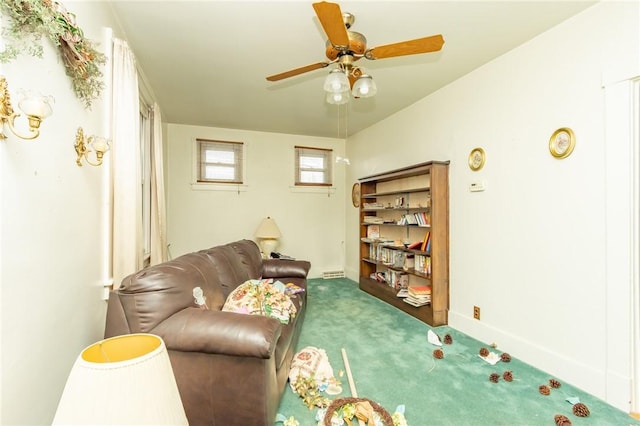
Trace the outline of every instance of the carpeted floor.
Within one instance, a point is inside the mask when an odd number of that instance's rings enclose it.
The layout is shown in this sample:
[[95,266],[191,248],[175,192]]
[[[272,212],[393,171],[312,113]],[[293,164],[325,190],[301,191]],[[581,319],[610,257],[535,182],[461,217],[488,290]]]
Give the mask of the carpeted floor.
[[[561,387],[552,389],[548,396],[541,395],[538,389],[540,385],[548,385],[551,376],[515,359],[508,363],[489,364],[477,355],[482,346],[500,355],[500,349],[494,349],[447,326],[431,328],[442,340],[447,333],[453,337],[452,345],[443,345],[444,359],[434,359],[433,351],[436,347],[427,342],[429,326],[359,290],[356,282],[346,279],[309,279],[307,313],[298,347],[314,346],[325,350],[336,376],[344,367],[341,349],[346,349],[358,396],[376,401],[392,414],[400,403],[405,405],[405,416],[410,426],[440,425],[554,425],[554,414],[564,414],[575,425],[640,425],[625,413],[561,381]],[[287,387],[278,412],[287,417],[293,416],[303,426],[316,426],[316,409],[310,411],[298,396]],[[585,418],[575,416],[567,398],[576,397],[589,408],[591,415]],[[351,397],[346,373],[341,379],[343,391],[338,397]],[[513,382],[503,381],[502,374],[509,369],[513,375]],[[498,373],[501,379],[495,384],[488,379],[491,373]]]

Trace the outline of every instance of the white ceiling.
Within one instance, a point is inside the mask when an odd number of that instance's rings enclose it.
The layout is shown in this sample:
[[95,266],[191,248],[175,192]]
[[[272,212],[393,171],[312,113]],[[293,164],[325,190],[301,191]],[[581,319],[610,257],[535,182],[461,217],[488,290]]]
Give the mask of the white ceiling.
[[312,7],[312,1],[133,1],[117,0],[110,3],[126,33],[126,37],[162,109],[163,121],[171,123],[343,138],[378,122],[532,38],[596,2],[590,1],[556,0],[530,1],[340,1],[341,11],[353,13],[357,19],[351,29],[364,34],[370,47],[439,34],[443,35],[445,43],[440,52],[370,61],[362,58],[357,64],[377,82],[378,94],[372,98],[352,100],[347,107],[325,104],[322,84],[332,66],[277,82],[266,82],[266,76],[326,60],[324,53],[326,37]]

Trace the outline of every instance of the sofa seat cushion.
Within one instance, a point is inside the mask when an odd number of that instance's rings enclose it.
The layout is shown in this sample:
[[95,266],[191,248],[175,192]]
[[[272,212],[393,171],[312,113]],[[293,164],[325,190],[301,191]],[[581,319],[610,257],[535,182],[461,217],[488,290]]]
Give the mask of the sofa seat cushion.
[[290,361],[295,349],[295,345],[300,334],[304,316],[306,311],[306,279],[295,278],[283,279],[286,284],[293,284],[299,287],[302,291],[295,294],[290,294],[290,298],[297,310],[297,316],[288,324],[283,326],[281,334],[276,345],[275,354],[275,364],[278,371],[284,364],[286,360]]

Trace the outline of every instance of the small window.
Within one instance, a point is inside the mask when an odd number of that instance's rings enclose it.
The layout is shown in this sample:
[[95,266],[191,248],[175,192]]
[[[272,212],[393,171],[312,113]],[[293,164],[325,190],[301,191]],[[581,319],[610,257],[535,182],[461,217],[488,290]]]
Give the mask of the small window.
[[322,186],[332,186],[332,149],[313,148],[296,146],[295,151],[296,170],[295,185]]
[[242,161],[243,157],[243,142],[230,142],[201,139],[197,139],[198,153],[198,182],[230,183],[239,184],[243,183]]

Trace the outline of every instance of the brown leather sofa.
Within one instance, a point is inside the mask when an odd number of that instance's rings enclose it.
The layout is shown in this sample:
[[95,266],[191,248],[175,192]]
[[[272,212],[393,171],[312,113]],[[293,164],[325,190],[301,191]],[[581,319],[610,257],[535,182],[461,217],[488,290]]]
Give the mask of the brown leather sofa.
[[[296,295],[292,299],[297,309],[297,315],[286,325],[273,318],[222,311],[222,307],[229,293],[249,279],[270,278],[287,283],[291,282],[306,289],[306,279],[310,266],[309,262],[271,259],[262,260],[258,246],[253,241],[243,240],[184,255],[173,260],[147,268],[125,278],[119,288],[110,293],[106,322],[105,337],[133,333],[153,333],[163,338],[167,347],[182,400],[190,425],[259,426],[273,426],[279,403],[284,391],[306,310],[306,291]],[[209,309],[201,309],[194,302],[193,287],[201,287]]]

